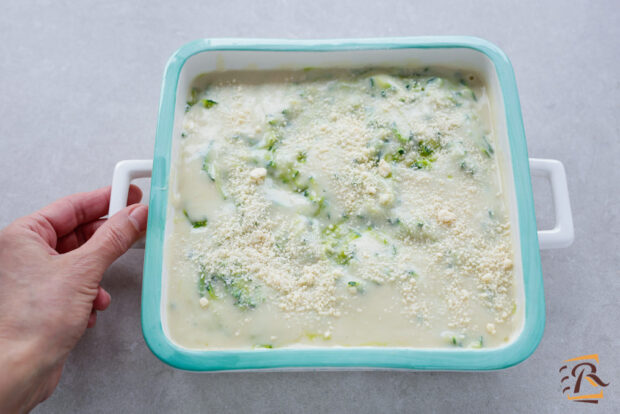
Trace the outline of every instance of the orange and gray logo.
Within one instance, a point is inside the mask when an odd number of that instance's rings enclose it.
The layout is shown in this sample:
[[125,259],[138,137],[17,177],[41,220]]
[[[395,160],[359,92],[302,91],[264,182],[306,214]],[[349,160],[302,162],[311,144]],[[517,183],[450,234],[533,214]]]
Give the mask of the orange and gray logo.
[[[604,383],[597,374],[597,365],[599,362],[598,354],[592,354],[566,360],[564,362],[568,364],[562,366],[559,371],[563,376],[560,381],[563,387],[562,393],[567,395],[568,400],[578,402],[598,404],[599,400],[603,399],[603,392],[602,387],[607,387],[610,383]],[[600,392],[595,393],[600,386]]]

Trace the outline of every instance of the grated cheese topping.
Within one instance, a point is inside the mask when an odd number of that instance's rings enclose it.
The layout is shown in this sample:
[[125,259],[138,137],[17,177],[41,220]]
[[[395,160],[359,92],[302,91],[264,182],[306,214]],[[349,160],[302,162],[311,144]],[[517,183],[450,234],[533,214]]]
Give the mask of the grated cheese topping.
[[364,71],[314,70],[299,72],[232,72],[198,77],[188,103],[171,182],[172,230],[166,244],[169,279],[169,324],[172,337],[184,346],[202,348],[263,347],[304,345],[480,346],[501,346],[518,324],[510,227],[484,85],[473,76],[443,71],[369,69]]

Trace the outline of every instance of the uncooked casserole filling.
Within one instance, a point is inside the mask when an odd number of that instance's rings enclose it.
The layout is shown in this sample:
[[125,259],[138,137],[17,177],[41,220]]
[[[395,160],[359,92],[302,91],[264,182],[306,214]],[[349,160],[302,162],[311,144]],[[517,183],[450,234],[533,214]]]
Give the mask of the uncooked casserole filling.
[[519,325],[513,264],[514,258],[506,196],[503,191],[488,98],[483,83],[474,74],[429,68],[405,69],[326,70],[309,68],[302,71],[243,71],[205,74],[196,79],[188,100],[176,157],[171,168],[169,233],[166,243],[167,289],[167,328],[172,339],[184,347],[206,349],[275,348],[291,346],[373,346],[487,348],[506,343]]

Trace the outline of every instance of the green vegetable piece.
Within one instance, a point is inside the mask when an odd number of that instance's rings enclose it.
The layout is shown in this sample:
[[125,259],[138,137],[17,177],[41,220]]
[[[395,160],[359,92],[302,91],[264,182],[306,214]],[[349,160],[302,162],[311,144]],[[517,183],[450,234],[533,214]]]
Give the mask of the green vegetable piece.
[[432,84],[437,84],[439,88],[440,87],[442,86],[444,82],[443,78],[435,77],[430,77],[427,81],[427,85]]
[[303,151],[304,152],[299,152],[296,158],[298,162],[302,163],[306,163],[305,162],[307,158],[307,152]]
[[217,296],[213,287],[211,284],[212,283],[210,283],[206,285],[206,290],[210,297],[215,299]]
[[395,85],[393,81],[389,76],[385,75],[378,75],[371,77],[370,80],[371,87],[375,87],[380,89],[381,90],[385,91],[386,90],[395,88]]
[[279,136],[275,131],[271,130],[265,133],[264,138],[264,143],[262,147],[270,151],[275,151],[276,147],[280,140]]
[[234,305],[244,310],[255,308],[261,299],[258,293],[258,287],[242,275],[237,273],[221,274],[212,274],[208,275],[203,269],[200,274],[198,290],[203,297],[206,294],[215,299],[218,298],[215,287],[216,284],[234,299]]
[[253,308],[257,305],[255,298],[251,294],[251,288],[248,282],[240,278],[236,278],[231,280],[229,279],[225,281],[225,284],[228,292],[235,300],[235,305],[243,309]]
[[[397,162],[401,160],[403,155],[397,152],[393,152],[395,153],[386,153],[383,157],[384,160],[388,162]],[[390,177],[392,175],[390,174],[386,177]]]
[[419,242],[423,242],[435,240],[435,236],[430,228],[422,222],[418,222],[412,223],[408,222],[406,223],[402,221],[398,223],[397,235],[402,239],[407,238]]
[[406,143],[410,141],[410,137],[403,137],[403,135],[394,127],[392,127],[392,132],[395,138],[401,143]]
[[318,216],[325,210],[327,203],[324,197],[319,197],[312,200],[311,200],[315,207],[315,211],[313,215],[316,217]]
[[183,210],[183,213],[192,226],[194,228],[198,228],[205,227],[208,223],[208,221],[206,217],[202,220],[192,220],[186,210]]
[[214,182],[215,185],[217,190],[221,196],[224,200],[228,199],[228,194],[224,188],[222,184],[222,180],[216,179]]
[[350,245],[352,241],[362,236],[360,233],[341,224],[334,224],[326,228],[323,232],[325,239],[323,243],[325,247],[325,255],[338,264],[343,265],[347,265],[355,255],[353,248]]
[[354,256],[353,252],[342,250],[335,253],[336,254],[331,254],[330,257],[337,263],[341,265],[345,265],[349,263],[349,262]]
[[285,109],[281,111],[281,113],[287,122],[291,120],[293,117],[295,113],[291,110],[289,109]]
[[205,171],[210,180],[215,184],[217,190],[223,199],[227,200],[228,195],[223,186],[223,178],[219,168],[213,159],[214,153],[210,148],[203,160],[202,170]]
[[198,282],[198,292],[200,297],[205,297],[207,293],[206,282],[203,274],[202,273],[199,277]]
[[196,221],[195,220],[192,224],[194,228],[197,228],[204,227],[207,225],[208,221],[206,218],[204,220]]
[[215,182],[217,175],[217,170],[214,164],[210,162],[210,159],[209,154],[204,158],[202,166],[202,170],[206,172],[211,181]]
[[[431,139],[427,140],[422,140],[418,141],[415,148],[419,156],[414,159],[409,161],[407,165],[411,168],[419,169],[430,168],[432,164],[437,159],[435,154],[437,150],[441,149],[441,142],[437,139]],[[402,147],[398,149],[398,154],[396,158],[398,161],[398,157],[403,157],[406,152],[406,148]],[[414,137],[410,135],[410,140]],[[399,149],[403,149],[402,153]]]
[[258,348],[272,349],[273,347],[273,345],[269,344],[259,344],[255,346]]
[[201,102],[203,106],[203,107],[208,109],[213,107],[213,106],[218,104],[217,102],[210,99],[202,99]]
[[199,297],[206,297],[206,295],[213,299],[217,299],[217,296],[211,282],[213,280],[207,277],[203,269],[199,272],[198,287]]
[[419,141],[418,144],[418,152],[421,156],[426,157],[432,155],[437,147],[432,141]]
[[[384,245],[388,245],[389,244],[388,240],[383,233],[380,232],[369,226],[366,230],[367,235],[368,234]],[[390,220],[389,218],[388,221]]]
[[308,198],[314,207],[313,216],[318,216],[326,210],[328,204],[324,197],[318,195],[319,191],[313,177],[306,177],[302,175],[295,162],[289,162],[279,163],[271,160],[264,165],[270,177],[278,181],[292,191],[303,195]]
[[493,153],[494,155],[494,150],[492,146],[485,135],[482,138],[482,146],[481,150],[488,158],[492,158]]
[[[457,336],[453,336],[452,335],[451,340],[452,345],[460,347],[464,346],[460,338],[457,338]],[[462,335],[461,336],[462,338]]]
[[196,104],[198,100],[198,96],[199,92],[197,88],[192,88],[191,92],[190,93],[190,101],[189,99],[186,103],[186,112],[195,104]]
[[470,348],[479,349],[483,347],[483,338],[481,335],[476,341],[472,342],[469,346]]
[[387,75],[376,75],[370,78],[369,78],[371,89],[379,89],[381,96],[386,97],[388,94],[388,92],[395,92],[397,89],[397,85],[394,79]]
[[269,118],[268,125],[279,128],[287,126],[289,122],[293,119],[294,112],[288,109],[283,109],[280,114],[276,115],[268,115]]
[[419,169],[429,168],[431,165],[432,161],[428,158],[421,158],[416,160],[415,160],[411,166],[412,168]]
[[465,160],[460,163],[460,169],[465,173],[468,175],[472,176],[476,173],[475,172],[474,168]]
[[351,291],[351,292],[355,291],[358,293],[364,293],[364,287],[361,282],[355,281],[349,281],[347,282],[347,286]]

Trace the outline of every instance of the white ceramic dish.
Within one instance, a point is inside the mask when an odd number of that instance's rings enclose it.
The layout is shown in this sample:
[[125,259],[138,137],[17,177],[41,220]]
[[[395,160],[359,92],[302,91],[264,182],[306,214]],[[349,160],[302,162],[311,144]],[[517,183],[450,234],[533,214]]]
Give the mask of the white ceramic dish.
[[[534,159],[528,160],[514,74],[507,58],[498,48],[481,39],[456,37],[299,41],[227,39],[197,41],[184,46],[172,56],[167,67],[162,90],[154,160],[124,161],[117,164],[114,175],[110,215],[122,208],[126,202],[129,183],[133,179],[153,174],[144,271],[142,317],[145,339],[155,354],[164,361],[178,368],[194,370],[244,369],[290,367],[371,367],[433,369],[496,369],[513,365],[528,357],[539,343],[544,327],[544,303],[539,248],[556,248],[568,246],[573,241],[573,227],[564,169],[559,161]],[[187,94],[194,78],[204,72],[251,69],[301,69],[309,66],[324,68],[342,67],[346,68],[404,66],[414,67],[437,66],[477,72],[484,79],[490,99],[493,122],[497,137],[502,183],[510,201],[510,218],[515,249],[515,274],[522,321],[521,331],[505,346],[486,350],[390,348],[379,347],[209,351],[187,350],[170,340],[167,333],[165,310],[167,273],[163,251],[171,217],[167,191],[171,160],[176,159],[176,144],[180,135]],[[552,230],[537,232],[530,179],[530,169],[535,173],[547,175],[551,180],[557,226]]]

